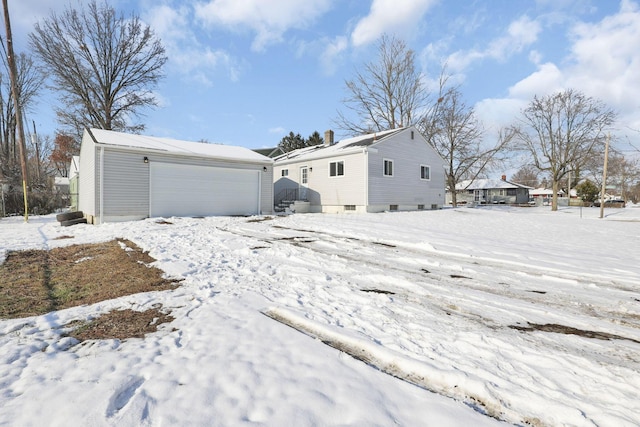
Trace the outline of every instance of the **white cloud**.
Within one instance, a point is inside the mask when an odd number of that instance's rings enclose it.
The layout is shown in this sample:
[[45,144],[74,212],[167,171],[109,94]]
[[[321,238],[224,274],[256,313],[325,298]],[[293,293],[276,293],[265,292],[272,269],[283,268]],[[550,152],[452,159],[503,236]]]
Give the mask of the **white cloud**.
[[405,0],[401,1],[393,0],[373,0],[370,10],[370,13],[359,21],[351,35],[351,40],[354,46],[361,46],[372,42],[378,39],[383,33],[391,33],[405,35],[409,31],[415,28],[429,8],[435,4],[437,0]]
[[161,39],[166,50],[170,65],[178,72],[190,80],[209,87],[213,84],[213,76],[215,72],[221,69],[225,71],[231,81],[237,81],[243,68],[243,64],[223,49],[212,49],[211,47],[202,45],[191,27],[192,17],[192,10],[185,6],[173,8],[167,5],[157,5],[146,9],[144,19]]
[[629,1],[622,1],[619,13],[608,17],[597,23],[582,23],[577,25],[572,29],[571,34],[573,41],[571,58],[572,63],[567,69],[567,79],[572,86],[579,88],[591,95],[604,100],[622,109],[637,109],[640,96],[640,37],[640,11],[637,4]]
[[348,47],[348,41],[347,37],[343,36],[338,36],[333,39],[328,41],[324,50],[320,57],[320,62],[322,66],[325,73],[330,75],[334,73],[336,68],[336,64],[340,56]]
[[520,52],[537,41],[538,36],[542,29],[540,23],[531,19],[527,16],[522,16],[510,24],[504,35],[491,41],[485,49],[464,51],[458,51],[449,56],[447,63],[450,68],[456,72],[461,72],[467,68],[474,62],[490,58],[499,61],[504,61],[513,55]]
[[509,88],[509,97],[524,100],[531,100],[536,95],[541,96],[560,91],[566,88],[566,80],[562,71],[554,63],[545,63],[540,65],[536,71]]
[[253,31],[256,35],[251,48],[256,51],[263,51],[267,45],[282,41],[283,34],[293,28],[299,29],[307,27],[310,23],[326,12],[331,7],[331,0],[272,0],[268,1],[260,0],[210,0],[206,3],[197,3],[195,7],[196,17],[209,26],[221,25],[233,30],[242,29]]
[[274,134],[285,134],[286,131],[284,127],[278,126],[279,127],[270,128],[268,131],[269,133]]
[[538,64],[542,55],[537,52],[530,53],[530,59],[538,65],[537,70],[510,87],[506,99],[486,99],[476,104],[477,111],[487,123],[505,123],[509,117],[515,118],[521,109],[527,105],[534,95],[543,96],[565,89],[572,88],[602,101],[619,113],[618,124],[622,137],[636,141],[640,140],[637,132],[629,131],[628,128],[637,129],[640,120],[637,114],[640,96],[640,49],[640,8],[637,3],[629,0],[622,0],[619,12],[594,23],[579,22],[569,29],[571,42],[570,55],[557,64],[549,62]]

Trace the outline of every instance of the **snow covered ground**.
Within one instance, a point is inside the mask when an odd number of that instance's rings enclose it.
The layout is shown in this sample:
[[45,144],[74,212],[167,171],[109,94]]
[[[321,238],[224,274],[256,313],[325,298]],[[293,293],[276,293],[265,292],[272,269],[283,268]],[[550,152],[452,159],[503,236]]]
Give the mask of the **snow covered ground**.
[[[338,215],[304,214],[271,218],[167,218],[172,224],[158,224],[156,219],[125,223],[61,228],[52,216],[0,220],[0,263],[8,251],[101,241],[123,236],[149,251],[168,276],[185,279],[177,290],[134,295],[30,318],[0,321],[0,426],[106,426],[250,426],[464,426],[505,425],[640,426],[640,207],[605,210],[605,219],[598,219],[599,208],[566,208],[554,213],[547,208],[487,207],[404,213]],[[84,342],[62,337],[64,324],[117,309],[145,310],[157,304],[171,309],[176,320],[143,339]],[[402,381],[323,343],[359,352],[372,364],[408,381]],[[305,331],[301,333],[263,314],[275,316]],[[73,239],[53,240],[61,235],[73,235]]]

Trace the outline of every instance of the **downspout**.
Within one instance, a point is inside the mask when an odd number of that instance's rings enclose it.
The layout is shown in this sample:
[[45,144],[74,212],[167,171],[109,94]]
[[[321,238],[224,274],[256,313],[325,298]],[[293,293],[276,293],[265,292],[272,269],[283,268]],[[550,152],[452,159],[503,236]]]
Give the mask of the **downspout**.
[[100,165],[99,182],[99,191],[100,195],[99,200],[99,223],[102,224],[103,222],[104,191],[104,184],[103,180],[104,172],[103,174],[104,164],[104,147],[99,147],[99,161]]
[[258,185],[259,183],[258,190],[258,214],[261,215],[263,214],[261,202],[262,184],[262,177],[265,172],[260,172],[262,171],[258,170],[258,176],[259,180]]

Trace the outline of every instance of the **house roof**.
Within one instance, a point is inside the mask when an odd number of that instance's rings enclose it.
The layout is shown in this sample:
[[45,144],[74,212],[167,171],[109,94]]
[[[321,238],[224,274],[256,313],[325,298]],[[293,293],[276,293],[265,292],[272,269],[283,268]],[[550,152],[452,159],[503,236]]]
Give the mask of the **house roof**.
[[352,151],[358,151],[365,147],[368,147],[381,142],[395,134],[396,134],[408,128],[399,128],[345,139],[341,140],[334,144],[328,145],[324,144],[306,147],[288,152],[275,158],[276,162],[308,160],[320,158],[337,156]]
[[[530,194],[533,196],[552,196],[553,194],[553,190],[542,187],[530,190]],[[564,190],[560,189],[557,194],[564,194]],[[572,188],[572,194],[574,190]]]
[[238,161],[245,161],[263,163],[272,163],[271,159],[245,147],[232,146],[217,144],[187,141],[134,134],[130,134],[99,129],[91,129],[90,132],[94,137],[94,141],[98,144],[136,149],[150,151],[157,151],[182,155],[196,156]]
[[281,147],[277,146],[276,147],[268,148],[257,148],[252,150],[262,155],[272,158],[276,157],[284,153],[284,152]]
[[510,189],[517,188],[532,189],[530,187],[500,179],[478,179],[474,180],[464,180],[459,182],[456,186],[456,190],[477,190],[500,189]]

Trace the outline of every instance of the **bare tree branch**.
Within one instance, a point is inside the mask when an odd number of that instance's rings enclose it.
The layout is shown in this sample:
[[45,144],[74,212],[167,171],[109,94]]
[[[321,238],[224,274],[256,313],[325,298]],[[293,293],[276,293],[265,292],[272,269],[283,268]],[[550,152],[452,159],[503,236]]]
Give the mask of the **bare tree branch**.
[[542,172],[547,172],[552,182],[553,189],[552,210],[557,210],[557,196],[560,180],[570,172],[581,170],[600,149],[604,143],[606,129],[611,126],[616,117],[615,113],[600,101],[586,96],[580,92],[570,89],[565,91],[540,98],[536,96],[522,113],[522,118],[519,124],[514,130],[523,149],[530,153],[533,165]]
[[30,44],[53,78],[52,88],[59,92],[63,106],[57,110],[59,122],[70,132],[78,136],[85,127],[95,127],[104,129],[137,132],[144,129],[144,125],[131,122],[135,116],[139,116],[141,108],[156,105],[152,90],[163,76],[161,69],[167,60],[164,48],[148,26],[144,26],[137,16],[125,17],[114,10],[106,1],[99,5],[93,0],[86,7],[82,6],[78,9],[67,8],[61,15],[53,14],[36,25],[30,37]]
[[380,40],[378,46],[378,57],[376,61],[367,64],[362,67],[363,71],[357,72],[355,78],[345,82],[347,95],[343,100],[346,109],[355,114],[355,118],[350,118],[346,112],[338,111],[338,115],[334,122],[341,129],[351,134],[359,134],[368,133],[412,125],[416,120],[418,112],[426,106],[426,93],[423,86],[420,72],[415,68],[415,52],[407,48],[404,41],[385,35]]

